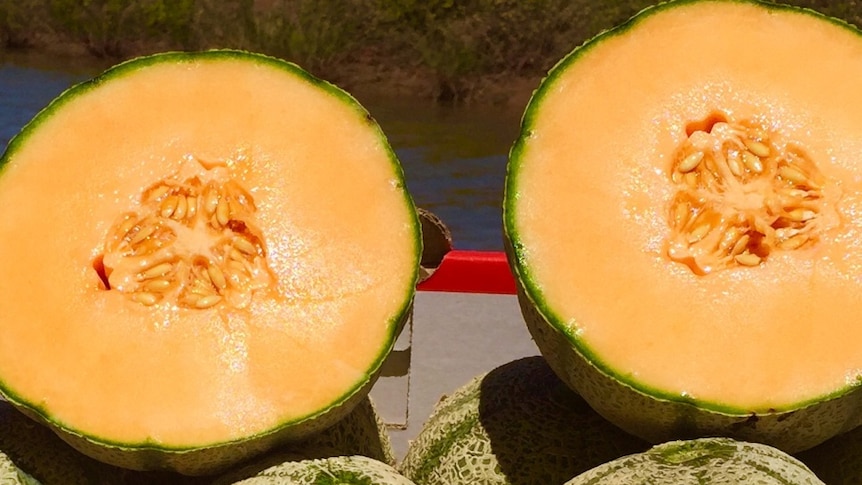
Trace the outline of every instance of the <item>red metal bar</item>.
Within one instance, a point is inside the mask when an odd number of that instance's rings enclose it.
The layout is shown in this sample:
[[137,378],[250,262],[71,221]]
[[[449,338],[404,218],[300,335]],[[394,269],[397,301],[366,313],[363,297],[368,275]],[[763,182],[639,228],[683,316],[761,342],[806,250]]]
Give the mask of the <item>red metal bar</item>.
[[452,250],[445,254],[440,264],[430,277],[418,285],[418,291],[429,291],[501,294],[516,294],[515,283],[504,252],[482,251]]

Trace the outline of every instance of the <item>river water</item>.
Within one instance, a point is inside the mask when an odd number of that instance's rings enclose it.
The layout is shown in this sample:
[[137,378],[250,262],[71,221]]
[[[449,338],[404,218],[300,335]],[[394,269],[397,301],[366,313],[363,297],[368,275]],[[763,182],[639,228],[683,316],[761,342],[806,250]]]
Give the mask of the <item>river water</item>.
[[[424,99],[396,98],[369,94],[353,93],[378,121],[402,163],[408,187],[417,205],[436,213],[452,231],[455,247],[459,249],[502,250],[501,207],[508,151],[518,132],[520,113],[510,108],[449,106],[441,106]],[[102,68],[94,66],[74,67],[67,62],[41,58],[0,56],[0,148],[4,148],[12,136],[47,103],[65,89],[98,73]]]

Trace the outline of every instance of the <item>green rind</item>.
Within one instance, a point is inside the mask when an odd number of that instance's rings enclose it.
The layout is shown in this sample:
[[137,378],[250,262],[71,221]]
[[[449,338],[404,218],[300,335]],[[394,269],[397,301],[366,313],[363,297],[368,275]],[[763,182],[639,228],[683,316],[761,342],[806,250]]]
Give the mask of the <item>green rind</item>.
[[65,485],[140,485],[156,483],[163,485],[202,485],[208,482],[203,479],[182,476],[164,472],[138,472],[110,465],[84,455],[67,444],[49,428],[28,418],[7,402],[0,400],[0,451],[10,458],[21,472],[46,485],[60,484]]
[[419,485],[525,485],[539,483],[561,483],[573,476],[612,459],[648,449],[649,444],[623,432],[597,414],[576,394],[560,381],[542,357],[534,356],[513,361],[475,378],[438,403],[416,439],[412,441],[398,470]]
[[0,395],[30,417],[55,429],[65,441],[80,451],[104,462],[136,470],[169,470],[190,475],[205,475],[219,472],[249,457],[260,454],[285,442],[298,441],[333,425],[345,416],[366,396],[378,375],[382,364],[393,348],[395,340],[412,312],[412,298],[419,275],[419,262],[422,251],[422,241],[420,224],[415,205],[406,187],[403,170],[382,129],[370,114],[352,95],[331,83],[314,76],[295,64],[269,56],[244,51],[223,49],[198,52],[167,52],[136,58],[120,63],[97,76],[67,89],[45,107],[11,139],[0,159],[0,177],[19,149],[44,121],[77,97],[113,80],[129,75],[147,66],[165,63],[216,62],[220,60],[239,60],[280,70],[324,91],[342,101],[354,110],[359,121],[368,125],[377,135],[391,165],[393,178],[399,182],[407,215],[404,223],[412,228],[415,259],[414,270],[405,289],[405,304],[388,324],[389,328],[379,354],[369,368],[367,376],[328,407],[317,412],[282,424],[267,432],[237,440],[186,447],[170,447],[155,443],[121,443],[102,437],[88,436],[70,426],[52,419],[48,411],[18,395],[7,383],[0,379]]
[[[213,478],[207,477],[191,477],[169,472],[147,471],[136,471],[103,463],[79,452],[64,441],[47,427],[30,419],[7,402],[0,400],[0,452],[5,453],[17,464],[17,469],[30,475],[44,484],[81,485],[141,485],[157,483],[161,485],[198,485],[209,484]],[[269,459],[270,466],[285,460],[279,456],[290,454],[307,458],[328,458],[338,456],[364,456],[393,466],[395,460],[388,431],[379,417],[371,400],[366,397],[345,417],[333,426],[302,441],[290,444],[285,448],[268,452],[253,460],[258,463]],[[234,476],[250,477],[248,465],[239,465],[244,471],[233,471]]]
[[572,51],[555,65],[533,93],[522,118],[520,133],[510,151],[503,199],[503,218],[504,248],[517,285],[519,302],[528,328],[538,347],[561,378],[577,391],[605,417],[629,432],[655,443],[676,439],[718,435],[767,443],[789,452],[796,452],[814,446],[830,437],[862,425],[862,395],[858,381],[825,396],[791,404],[781,409],[749,410],[718,402],[698,401],[659,389],[633,379],[628,373],[617,370],[589,347],[554,310],[544,296],[525,260],[528,250],[519,237],[515,217],[518,201],[519,170],[546,94],[553,91],[556,81],[583,56],[610,38],[626,34],[644,20],[667,10],[711,2],[753,5],[771,12],[807,15],[849,31],[862,38],[862,32],[851,24],[807,8],[749,0],[672,0],[646,8],[623,24],[601,33]]
[[415,485],[410,480],[400,474],[388,464],[362,456],[339,456],[327,458],[306,458],[300,455],[286,454],[279,457],[270,457],[267,462],[256,467],[252,466],[242,473],[229,475],[216,480],[212,485],[347,485]]
[[777,449],[763,444],[742,442],[724,438],[703,438],[689,441],[673,441],[656,446],[645,452],[620,458],[583,473],[568,481],[563,485],[595,485],[607,483],[622,485],[694,485],[755,483],[762,485],[823,485],[822,481],[800,461]]

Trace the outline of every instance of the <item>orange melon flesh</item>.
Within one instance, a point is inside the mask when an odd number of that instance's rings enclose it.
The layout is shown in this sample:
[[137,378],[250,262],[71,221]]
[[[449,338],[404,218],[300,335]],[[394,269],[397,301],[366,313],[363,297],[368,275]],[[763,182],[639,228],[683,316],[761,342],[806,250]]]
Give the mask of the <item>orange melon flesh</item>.
[[[369,380],[369,373],[388,350],[396,324],[409,300],[418,262],[415,217],[387,145],[363,112],[309,81],[268,67],[225,61],[156,63],[82,93],[43,119],[16,151],[0,176],[0,255],[0,311],[3,337],[0,341],[0,374],[4,386],[57,422],[85,435],[122,443],[148,443],[180,448],[247,437],[326,409]],[[221,306],[203,311],[165,304],[143,306],[114,291],[105,291],[93,264],[117,215],[132,208],[146,186],[183,169],[190,158],[226,163],[234,179],[253,194],[275,281],[269,293],[257,293],[246,308]]]
[[[807,14],[771,10],[742,2],[699,2],[696,9],[681,5],[638,20],[637,26],[607,37],[581,53],[542,95],[540,114],[528,120],[531,132],[524,144],[516,182],[518,204],[513,223],[524,251],[522,262],[546,309],[550,309],[603,365],[629,381],[676,396],[747,411],[780,410],[842,389],[862,378],[862,325],[862,295],[858,290],[862,258],[862,166],[857,162],[862,151],[862,110],[857,109],[862,66],[862,43],[857,34]],[[758,120],[802,146],[824,175],[833,221],[814,244],[792,251],[777,251],[757,267],[739,266],[701,276],[667,257],[668,208],[675,191],[668,176],[675,152],[687,137],[686,126],[720,112],[733,118]]]

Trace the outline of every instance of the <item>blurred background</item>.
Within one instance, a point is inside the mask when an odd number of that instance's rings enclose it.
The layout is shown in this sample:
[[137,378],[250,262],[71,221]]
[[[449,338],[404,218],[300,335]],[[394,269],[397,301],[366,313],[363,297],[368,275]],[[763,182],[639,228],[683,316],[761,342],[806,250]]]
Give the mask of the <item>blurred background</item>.
[[[351,92],[381,124],[403,165],[408,184],[417,204],[435,212],[451,227],[457,249],[501,250],[500,209],[508,151],[519,132],[520,116],[531,94],[547,71],[568,52],[598,33],[623,22],[654,2],[642,0],[599,1],[587,0],[0,0],[0,150],[37,111],[63,90],[124,59],[161,51],[236,48],[259,52],[286,59]],[[814,9],[862,26],[862,8],[856,1],[796,0],[787,3]]]

